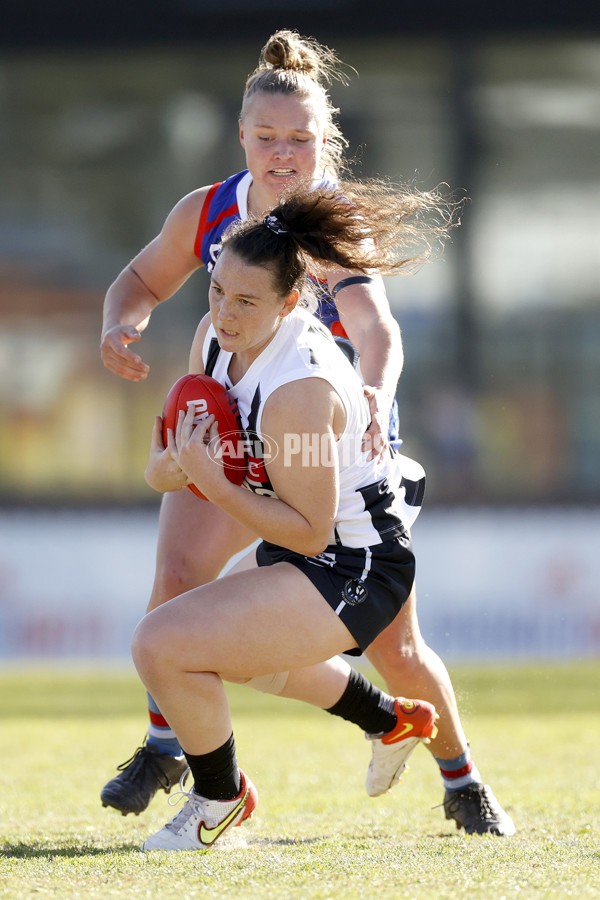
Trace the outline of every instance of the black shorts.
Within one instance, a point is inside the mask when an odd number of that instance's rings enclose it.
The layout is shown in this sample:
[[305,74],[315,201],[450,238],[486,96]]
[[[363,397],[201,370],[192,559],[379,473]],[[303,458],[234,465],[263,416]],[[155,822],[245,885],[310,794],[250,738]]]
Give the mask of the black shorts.
[[304,573],[336,613],[355,639],[361,651],[347,651],[355,654],[364,651],[398,614],[411,592],[415,575],[415,560],[409,535],[405,533],[401,538],[365,548],[351,548],[335,545],[328,546],[324,552],[315,557],[307,557],[285,548],[263,541],[257,546],[256,557],[259,566],[265,566],[288,561]]

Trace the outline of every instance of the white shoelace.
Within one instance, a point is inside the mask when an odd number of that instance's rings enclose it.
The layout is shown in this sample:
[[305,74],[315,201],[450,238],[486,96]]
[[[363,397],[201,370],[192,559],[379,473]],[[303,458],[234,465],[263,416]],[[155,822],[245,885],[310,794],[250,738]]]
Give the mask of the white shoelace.
[[177,833],[180,829],[187,821],[191,815],[196,814],[202,811],[202,804],[201,799],[194,791],[193,785],[190,791],[186,791],[184,787],[187,777],[190,773],[189,766],[182,774],[179,782],[180,790],[169,796],[168,801],[169,805],[174,806],[178,804],[185,798],[186,802],[179,812],[163,827],[168,830]]

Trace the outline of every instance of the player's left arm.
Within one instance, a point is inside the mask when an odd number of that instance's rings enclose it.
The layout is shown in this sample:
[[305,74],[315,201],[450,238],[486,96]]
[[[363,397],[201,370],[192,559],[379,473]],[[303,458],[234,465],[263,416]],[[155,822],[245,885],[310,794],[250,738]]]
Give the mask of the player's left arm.
[[[335,301],[341,322],[349,338],[360,354],[360,365],[365,384],[371,415],[371,424],[365,435],[364,448],[370,451],[370,459],[381,454],[387,444],[390,411],[403,365],[404,359],[400,329],[391,311],[381,276],[371,276],[369,283],[351,283],[336,292]],[[330,292],[341,281],[363,273],[351,273],[339,270],[327,276]]]
[[174,452],[175,448],[175,438],[173,432],[169,430],[167,446],[165,446],[163,434],[163,422],[162,417],[156,415],[153,427],[149,457],[144,476],[147,484],[155,490],[161,493],[178,491],[187,487],[191,482],[176,460]]

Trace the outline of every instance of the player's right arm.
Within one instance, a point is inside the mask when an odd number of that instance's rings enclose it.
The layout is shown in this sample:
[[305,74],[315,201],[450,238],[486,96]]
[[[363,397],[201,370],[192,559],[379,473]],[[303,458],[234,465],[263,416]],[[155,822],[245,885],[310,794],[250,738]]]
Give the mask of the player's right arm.
[[108,289],[104,302],[103,323],[100,349],[103,363],[112,372],[135,382],[147,377],[149,367],[128,345],[139,340],[154,309],[177,292],[194,271],[203,265],[194,252],[194,245],[199,218],[209,187],[203,187],[187,195],[177,203],[167,218],[160,233],[127,265]]
[[[163,422],[162,417],[156,417],[152,434],[149,459],[145,472],[145,479],[149,486],[161,493],[181,490],[191,483],[189,479],[178,464],[174,453],[175,449],[173,433],[169,430],[168,435],[168,443],[165,447],[163,432]],[[204,374],[204,365],[202,357],[202,350],[207,332],[210,325],[210,315],[206,314],[198,324],[191,351],[189,373]]]

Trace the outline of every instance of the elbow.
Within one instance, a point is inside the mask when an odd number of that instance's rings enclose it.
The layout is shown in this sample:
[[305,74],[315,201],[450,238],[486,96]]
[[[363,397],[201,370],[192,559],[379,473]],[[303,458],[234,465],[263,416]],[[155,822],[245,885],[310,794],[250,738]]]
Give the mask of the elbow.
[[330,543],[331,530],[326,533],[328,534],[316,533],[311,534],[306,540],[302,541],[300,546],[293,549],[305,556],[309,557],[313,557],[317,556],[326,550]]
[[316,557],[325,551],[328,545],[327,543],[312,543],[304,546],[300,552],[303,556],[310,557]]

